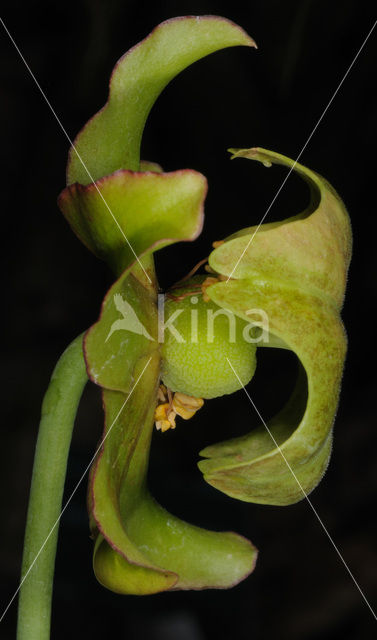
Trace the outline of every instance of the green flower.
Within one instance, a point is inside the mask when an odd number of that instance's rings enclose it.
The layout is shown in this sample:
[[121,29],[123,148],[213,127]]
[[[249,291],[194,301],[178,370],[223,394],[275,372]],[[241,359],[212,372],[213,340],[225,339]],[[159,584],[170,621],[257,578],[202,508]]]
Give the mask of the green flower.
[[[238,26],[220,17],[179,18],[162,24],[118,62],[111,77],[109,100],[79,133],[68,162],[68,185],[59,198],[60,207],[80,241],[112,267],[117,279],[105,296],[99,320],[85,333],[84,347],[89,378],[102,388],[105,417],[104,442],[91,471],[89,487],[89,513],[94,545],[94,570],[100,582],[117,593],[147,594],[173,589],[227,588],[244,579],[254,568],[257,553],[252,544],[237,534],[212,532],[195,527],[166,512],[152,497],[146,485],[149,451],[160,387],[161,367],[169,369],[171,359],[161,348],[158,327],[158,288],[152,253],[175,242],[194,240],[202,229],[207,182],[203,175],[190,169],[164,173],[157,164],[139,162],[140,141],[146,118],[158,94],[175,75],[197,59],[221,48],[237,45],[256,46]],[[269,320],[268,341],[257,345],[290,349],[297,354],[301,369],[296,389],[284,410],[265,429],[264,425],[246,436],[205,448],[199,466],[207,482],[231,496],[245,501],[285,505],[299,500],[317,484],[326,468],[331,446],[331,430],[337,404],[345,352],[345,334],[339,317],[350,253],[350,229],[347,214],[339,197],[322,177],[282,156],[260,148],[235,152],[270,165],[276,162],[295,169],[309,184],[313,198],[307,211],[282,222],[244,229],[221,242],[208,258],[212,279],[204,294],[219,308],[232,312],[240,323],[251,322],[250,309],[263,309]],[[178,406],[186,389],[178,389],[177,408],[184,417],[188,406]],[[234,377],[230,362],[219,362]]]

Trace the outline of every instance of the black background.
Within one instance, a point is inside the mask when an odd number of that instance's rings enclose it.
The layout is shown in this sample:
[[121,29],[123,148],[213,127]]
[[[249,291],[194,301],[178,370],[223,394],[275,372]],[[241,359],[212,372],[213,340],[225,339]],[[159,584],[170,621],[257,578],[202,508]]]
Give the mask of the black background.
[[[258,223],[284,178],[283,168],[266,169],[248,161],[229,161],[226,148],[260,145],[296,158],[377,17],[372,4],[351,0],[328,2],[322,0],[197,2],[113,0],[106,2],[80,0],[66,3],[28,2],[5,7],[2,16],[71,138],[105,102],[109,74],[117,59],[162,20],[184,14],[219,14],[234,20],[254,37],[260,49],[233,48],[213,55],[192,66],[171,83],[152,110],[143,139],[142,157],[159,162],[167,170],[192,167],[204,173],[209,181],[205,228],[200,240],[164,250],[156,260],[162,288],[174,282],[209,251],[211,242],[243,227]],[[261,551],[256,570],[244,583],[229,591],[183,592],[144,597],[122,597],[108,592],[96,582],[91,567],[92,544],[88,536],[84,485],[77,493],[61,522],[53,607],[52,638],[100,638],[210,640],[217,638],[361,639],[375,637],[375,621],[307,502],[284,508],[253,505],[234,501],[206,485],[196,467],[197,453],[205,444],[248,431],[258,421],[243,392],[207,403],[195,420],[164,435],[154,434],[149,485],[158,500],[178,516],[213,529],[233,529],[249,537]],[[3,297],[6,315],[2,338],[2,391],[3,421],[1,447],[1,609],[5,607],[18,584],[28,492],[41,400],[54,364],[65,346],[96,319],[102,297],[111,282],[111,273],[76,240],[55,204],[63,185],[68,143],[5,32],[1,32],[2,216]],[[375,411],[376,382],[375,325],[376,273],[375,147],[377,30],[370,38],[300,159],[326,177],[342,195],[351,215],[354,234],[354,253],[343,316],[350,340],[332,459],[324,480],[310,498],[372,606],[377,594],[375,497],[377,481]],[[262,351],[250,392],[265,419],[280,406],[294,382],[294,360],[287,354]],[[91,458],[102,428],[98,389],[88,386],[79,412],[69,464],[66,493],[67,497]],[[297,213],[306,204],[307,192],[295,176],[290,177],[268,216],[269,221]],[[15,602],[1,625],[1,638],[15,638]]]

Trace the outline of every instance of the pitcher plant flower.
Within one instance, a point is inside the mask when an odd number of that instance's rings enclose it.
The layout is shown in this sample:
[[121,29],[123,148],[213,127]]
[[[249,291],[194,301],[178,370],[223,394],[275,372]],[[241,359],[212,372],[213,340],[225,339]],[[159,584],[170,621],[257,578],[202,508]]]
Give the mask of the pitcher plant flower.
[[[88,378],[101,388],[105,419],[104,435],[90,469],[88,496],[89,525],[94,542],[93,565],[97,580],[116,593],[141,595],[180,589],[230,588],[253,572],[258,552],[251,542],[233,532],[211,532],[180,520],[157,503],[147,485],[148,460],[154,426],[166,437],[183,420],[193,419],[207,400],[236,391],[251,381],[256,367],[258,348],[289,349],[296,354],[300,369],[296,388],[281,413],[247,435],[205,447],[199,467],[208,483],[229,496],[247,502],[286,506],[304,498],[319,482],[328,463],[346,349],[346,338],[340,316],[351,249],[351,233],[347,211],[334,189],[319,174],[277,153],[259,148],[232,150],[233,158],[253,159],[269,167],[277,163],[297,172],[309,185],[311,200],[306,210],[285,220],[242,229],[222,240],[215,237],[212,253],[200,263],[206,274],[192,273],[163,294],[159,291],[153,253],[173,243],[196,240],[202,229],[207,180],[200,172],[188,169],[166,172],[155,162],[140,161],[140,143],[146,119],[159,94],[172,78],[197,60],[220,49],[239,45],[255,47],[254,41],[238,26],[222,17],[181,17],[166,21],[120,59],[112,72],[108,102],[80,131],[69,153],[66,185],[57,202],[71,228],[86,247],[110,266],[116,278],[104,299],[98,320],[66,350],[57,366],[44,402],[34,470],[25,542],[18,634],[19,640],[48,639],[54,561],[67,457],[73,423],[82,390]],[[208,317],[212,321],[210,339]]]

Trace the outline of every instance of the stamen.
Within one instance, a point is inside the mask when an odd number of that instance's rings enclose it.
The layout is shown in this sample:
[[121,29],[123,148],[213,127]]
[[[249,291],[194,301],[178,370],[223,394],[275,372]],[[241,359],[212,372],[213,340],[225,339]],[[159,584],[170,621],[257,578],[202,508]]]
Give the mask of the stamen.
[[210,301],[210,298],[206,292],[206,289],[210,286],[219,282],[219,278],[218,277],[214,277],[208,276],[203,282],[201,286],[203,298],[203,301],[206,302]]
[[175,301],[180,301],[184,299],[197,293],[201,289],[201,285],[200,284],[196,285],[192,285],[194,289],[195,290],[187,292],[178,296],[171,295],[168,291],[165,295],[169,298]]
[[176,429],[176,416],[178,415],[186,420],[192,418],[198,410],[205,404],[203,399],[194,397],[178,392],[174,393],[161,384],[159,389],[158,396],[159,400],[163,396],[163,402],[157,405],[154,416],[156,429],[164,432],[170,429]]
[[204,400],[200,398],[193,397],[182,393],[178,392],[174,394],[173,407],[176,413],[185,420],[189,419],[194,416],[197,411],[204,405]]

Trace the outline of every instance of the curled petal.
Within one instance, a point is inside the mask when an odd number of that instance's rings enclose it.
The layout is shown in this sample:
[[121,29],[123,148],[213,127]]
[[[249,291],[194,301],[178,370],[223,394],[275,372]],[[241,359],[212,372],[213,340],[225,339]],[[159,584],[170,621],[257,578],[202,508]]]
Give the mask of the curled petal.
[[347,274],[351,253],[351,229],[348,215],[342,200],[330,184],[320,175],[284,156],[264,149],[255,148],[248,150],[234,150],[233,158],[244,157],[258,161],[268,166],[279,164],[285,166],[299,174],[309,185],[311,198],[309,206],[299,214],[280,222],[266,223],[261,226],[247,228],[231,236],[211,254],[209,261],[212,268],[224,276],[241,279],[259,276],[273,280],[281,279],[285,283],[320,297],[326,297],[328,303],[340,308],[343,301]]
[[273,437],[269,434],[264,425],[246,436],[208,447],[200,453],[208,459],[200,462],[199,466],[208,482],[225,493],[246,501],[280,505],[296,502],[316,486],[326,469],[331,449],[332,427],[337,406],[346,349],[345,333],[339,314],[343,298],[351,248],[351,232],[347,213],[343,204],[332,187],[319,175],[283,156],[261,149],[237,151],[237,155],[259,160],[268,166],[275,162],[294,168],[310,183],[312,199],[307,211],[282,222],[263,225],[255,235],[256,227],[252,227],[232,236],[211,253],[209,264],[216,272],[232,278],[207,287],[208,296],[219,305],[250,321],[249,309],[262,309],[268,316],[271,345],[290,349],[297,354],[301,369],[296,388],[286,407],[267,425]]

